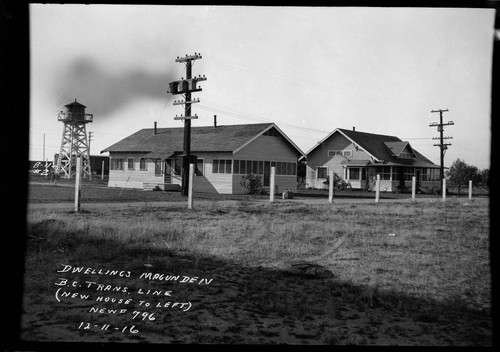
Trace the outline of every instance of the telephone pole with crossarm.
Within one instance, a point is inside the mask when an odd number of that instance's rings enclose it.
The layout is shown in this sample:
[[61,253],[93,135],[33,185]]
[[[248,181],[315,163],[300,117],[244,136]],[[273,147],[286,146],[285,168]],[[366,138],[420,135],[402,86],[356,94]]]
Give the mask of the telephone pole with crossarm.
[[450,125],[454,125],[453,121],[449,121],[443,124],[443,112],[448,112],[448,109],[440,109],[436,110],[432,110],[431,113],[440,113],[440,123],[435,122],[430,124],[429,127],[437,127],[437,131],[440,133],[440,137],[433,137],[434,140],[439,140],[440,142],[433,145],[440,147],[440,181],[444,180],[444,155],[446,151],[451,144],[452,143],[446,143],[443,141],[447,139],[451,139],[454,137],[447,136],[443,136],[444,130],[444,126]]
[[184,94],[184,100],[174,101],[174,105],[185,105],[185,114],[180,116],[175,116],[174,120],[184,120],[184,136],[182,162],[182,195],[188,196],[189,186],[189,179],[188,175],[189,171],[189,164],[192,163],[196,165],[196,156],[191,155],[191,120],[199,118],[197,115],[193,116],[191,114],[191,104],[200,102],[199,98],[192,100],[191,95],[192,92],[197,92],[203,90],[199,87],[197,87],[197,82],[206,80],[205,76],[192,77],[192,71],[193,61],[203,58],[200,53],[196,53],[193,55],[186,55],[183,57],[177,57],[175,61],[177,62],[186,64],[186,79],[182,78],[180,80],[169,83],[170,90],[169,93],[174,94]]

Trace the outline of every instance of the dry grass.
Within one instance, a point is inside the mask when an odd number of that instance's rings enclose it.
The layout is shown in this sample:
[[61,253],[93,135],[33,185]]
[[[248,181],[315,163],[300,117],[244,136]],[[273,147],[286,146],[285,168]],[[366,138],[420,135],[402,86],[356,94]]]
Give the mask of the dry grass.
[[[463,200],[419,203],[357,203],[314,206],[291,202],[268,203],[243,200],[236,204],[223,201],[198,202],[192,212],[182,207],[157,208],[149,206],[120,209],[106,209],[77,213],[49,210],[35,210],[28,213],[29,238],[26,259],[25,292],[32,305],[26,314],[24,326],[29,336],[46,339],[50,336],[72,339],[68,320],[78,322],[88,318],[84,305],[64,314],[56,308],[53,297],[55,272],[62,263],[142,272],[147,264],[159,273],[181,273],[214,277],[218,284],[207,286],[206,291],[195,291],[186,286],[176,287],[176,294],[203,305],[206,309],[183,317],[164,316],[160,323],[141,325],[142,334],[129,337],[111,336],[108,341],[138,340],[152,342],[197,343],[253,343],[344,344],[489,345],[491,340],[491,297],[488,200],[479,199],[466,206]],[[321,257],[320,264],[334,274],[333,279],[311,279],[269,269],[269,265],[278,261],[306,260]],[[64,326],[63,330],[47,330],[46,324]],[[75,331],[86,339],[100,336]],[[139,288],[142,282],[132,282],[131,289]],[[331,255],[324,255],[337,246]],[[41,308],[33,309],[38,301]]]
[[[478,308],[490,308],[489,225],[488,210],[485,202],[477,201],[469,206],[457,202],[417,204],[354,204],[336,207],[242,202],[236,208],[215,202],[200,204],[193,213],[181,208],[167,211],[146,207],[141,210],[104,211],[97,213],[72,214],[40,211],[29,214],[29,223],[34,233],[43,233],[46,238],[45,247],[38,247],[36,253],[28,258],[28,266],[42,264],[48,260],[46,251],[56,246],[58,251],[72,261],[91,260],[110,262],[121,259],[123,250],[134,246],[186,251],[237,262],[247,266],[260,266],[280,260],[302,260],[321,255],[341,237],[347,234],[347,239],[333,255],[324,259],[323,264],[341,280],[379,291],[399,292],[406,295],[443,301],[458,300]],[[144,265],[140,257],[136,265]]]

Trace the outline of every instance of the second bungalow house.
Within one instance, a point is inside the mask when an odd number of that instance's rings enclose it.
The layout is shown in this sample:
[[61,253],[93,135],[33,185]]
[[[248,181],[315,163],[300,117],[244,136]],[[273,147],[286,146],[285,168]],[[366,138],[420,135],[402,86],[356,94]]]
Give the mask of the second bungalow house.
[[[217,126],[214,122],[214,127],[191,127],[191,154],[197,156],[197,163],[193,186],[193,191],[231,194],[246,193],[245,189],[240,186],[242,176],[251,173],[261,176],[264,189],[269,189],[271,167],[275,166],[276,175],[275,180],[276,192],[297,188],[297,160],[305,154],[273,123]],[[158,128],[143,129],[101,151],[110,153],[109,187],[148,189],[158,186],[162,189],[179,189],[182,182],[181,172],[183,148],[184,128]]]
[[307,153],[306,180],[306,187],[317,188],[324,188],[328,176],[331,170],[351,185],[349,186],[354,189],[373,189],[376,174],[380,174],[380,190],[385,191],[396,191],[411,187],[412,177],[416,177],[417,187],[431,189],[439,186],[439,167],[414,149],[409,143],[394,136],[375,134],[337,128],[315,146]]

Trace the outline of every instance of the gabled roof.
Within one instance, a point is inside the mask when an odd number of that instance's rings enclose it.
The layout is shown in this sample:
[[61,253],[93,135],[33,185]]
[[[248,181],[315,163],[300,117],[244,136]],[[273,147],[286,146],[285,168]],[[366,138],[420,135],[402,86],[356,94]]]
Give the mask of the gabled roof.
[[[335,133],[340,133],[354,144],[360,147],[371,156],[376,163],[383,163],[387,165],[402,165],[428,167],[437,166],[410,146],[409,142],[403,141],[399,138],[395,136],[376,134],[356,131],[345,129],[337,128],[310,150],[307,154],[308,155],[321,145]],[[398,158],[399,154],[407,147],[412,150],[414,158],[410,159]]]
[[[201,127],[191,127],[191,152],[195,155],[200,152],[230,152],[234,153],[273,127],[289,142],[299,155],[305,154],[273,123],[264,123],[262,124],[228,125]],[[147,129],[143,129],[131,135],[103,150],[100,152],[136,152],[149,153],[147,157],[154,158],[167,158],[172,155],[183,151],[184,129],[182,126],[177,128],[157,128],[156,135],[153,128]]]
[[409,142],[405,142],[404,141],[400,142],[384,142],[384,143],[391,151],[393,155],[399,157],[402,152],[408,147],[412,155],[412,156],[416,156],[414,152],[412,147],[410,146]]

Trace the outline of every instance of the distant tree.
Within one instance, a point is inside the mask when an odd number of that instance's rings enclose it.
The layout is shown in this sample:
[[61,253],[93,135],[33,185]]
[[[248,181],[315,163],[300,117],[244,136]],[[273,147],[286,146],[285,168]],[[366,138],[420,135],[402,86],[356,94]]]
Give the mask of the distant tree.
[[461,187],[467,185],[470,179],[471,181],[472,179],[473,185],[478,185],[479,177],[479,172],[476,166],[469,165],[464,161],[460,159],[456,159],[452,164],[450,168],[447,173],[451,184],[456,186],[458,191],[458,195],[460,195]]
[[482,187],[489,188],[489,168],[488,168],[480,171],[479,170],[478,179],[478,186]]

